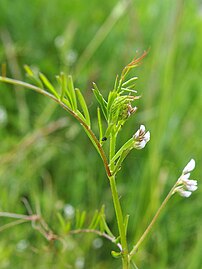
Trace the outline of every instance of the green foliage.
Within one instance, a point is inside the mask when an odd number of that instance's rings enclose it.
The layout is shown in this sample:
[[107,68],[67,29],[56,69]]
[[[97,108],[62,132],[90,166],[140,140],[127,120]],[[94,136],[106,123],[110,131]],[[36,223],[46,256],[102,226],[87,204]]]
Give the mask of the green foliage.
[[[202,147],[200,134],[202,130],[200,122],[202,98],[201,91],[201,43],[202,31],[201,26],[200,1],[174,1],[133,1],[127,11],[111,29],[109,33],[102,41],[95,36],[118,1],[90,1],[88,5],[83,1],[59,1],[49,3],[39,0],[33,2],[32,8],[23,0],[10,3],[0,0],[1,15],[0,19],[1,29],[7,29],[12,39],[14,54],[5,52],[9,47],[1,34],[0,51],[0,61],[7,63],[9,76],[21,78],[18,72],[24,63],[38,65],[50,79],[60,70],[73,74],[76,86],[80,89],[91,110],[96,110],[97,103],[92,100],[89,81],[96,81],[101,93],[105,98],[107,90],[112,88],[112,79],[131,58],[136,50],[143,51],[151,46],[149,54],[141,67],[136,70],[139,80],[132,81],[139,94],[144,97],[137,101],[139,110],[133,124],[125,124],[124,132],[120,132],[121,142],[127,141],[142,122],[146,123],[152,134],[151,143],[146,151],[137,156],[132,153],[119,174],[119,187],[121,199],[131,217],[128,226],[128,233],[131,243],[137,240],[145,228],[168,190],[179,175],[179,170],[192,155],[200,165]],[[104,171],[100,168],[100,162],[85,137],[81,137],[79,127],[69,118],[64,124],[50,132],[48,121],[55,125],[55,119],[64,115],[54,104],[38,95],[23,91],[11,91],[2,83],[0,93],[0,108],[6,116],[1,116],[0,130],[1,146],[0,167],[1,183],[1,196],[0,205],[2,211],[26,213],[20,202],[22,196],[28,196],[33,206],[38,201],[42,208],[42,214],[51,227],[58,227],[58,218],[54,217],[59,210],[62,214],[65,203],[70,203],[80,210],[87,209],[87,215],[106,202],[106,214],[112,230],[116,231],[107,182],[103,181]],[[137,255],[137,268],[158,268],[199,269],[201,264],[201,192],[199,187],[198,193],[186,201],[176,197],[169,205],[149,240],[145,241],[144,250],[140,249]],[[71,256],[54,244],[45,242],[44,238],[30,228],[27,223],[1,233],[0,257],[2,268],[64,268],[72,265],[76,267],[76,253],[81,257],[85,257],[85,268],[118,268],[118,260],[113,260],[108,253],[111,248],[108,244],[95,251],[92,244],[94,237],[90,240],[88,236],[79,238],[79,246],[73,238],[68,238],[68,247],[74,249]],[[97,40],[97,46],[87,60],[81,57],[92,39]],[[69,108],[68,99],[61,94],[61,86],[59,82],[60,96]],[[201,179],[199,164],[193,177]],[[40,80],[31,82],[40,87],[42,83]],[[95,118],[91,118],[91,123],[95,128]],[[87,119],[82,106],[80,112]],[[101,116],[103,128],[106,118]],[[14,64],[17,59],[17,68],[13,69]],[[20,247],[25,239],[24,248]],[[122,142],[116,146],[121,148]],[[1,217],[1,225],[5,224]],[[105,136],[100,134],[100,140]]]
[[100,106],[104,116],[107,121],[107,103],[106,101],[100,92],[98,88],[95,83],[93,83],[94,87],[93,92]]

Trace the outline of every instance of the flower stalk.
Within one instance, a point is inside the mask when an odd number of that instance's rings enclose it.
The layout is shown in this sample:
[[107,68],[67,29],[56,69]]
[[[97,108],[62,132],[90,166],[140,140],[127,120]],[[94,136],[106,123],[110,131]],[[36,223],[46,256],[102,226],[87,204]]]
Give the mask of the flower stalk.
[[[191,160],[184,168],[180,177],[171,189],[159,208],[148,226],[138,241],[134,246],[131,251],[129,255],[129,259],[130,259],[135,255],[138,250],[139,247],[142,243],[151,230],[158,218],[160,214],[168,202],[172,195],[176,193],[177,192],[183,197],[189,197],[191,194],[193,190],[194,192],[197,188],[197,181],[195,180],[189,180],[190,173],[195,167],[195,163],[194,159],[191,159]],[[183,189],[187,187],[187,190]]]
[[177,182],[170,191],[164,200],[154,216],[150,223],[138,241],[134,246],[131,251],[129,255],[129,259],[131,259],[137,252],[139,247],[142,243],[151,230],[158,218],[160,214],[168,202],[172,195],[175,188],[177,184]]

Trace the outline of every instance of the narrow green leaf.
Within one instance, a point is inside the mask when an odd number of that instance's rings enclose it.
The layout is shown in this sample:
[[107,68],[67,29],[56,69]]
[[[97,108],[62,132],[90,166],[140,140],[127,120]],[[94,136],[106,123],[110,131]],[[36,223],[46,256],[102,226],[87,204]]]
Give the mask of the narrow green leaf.
[[72,104],[72,108],[74,112],[75,111],[77,110],[77,103],[75,91],[73,81],[72,76],[69,75],[67,79],[67,87],[71,100],[70,100]]
[[77,95],[77,97],[83,111],[86,121],[86,122],[90,128],[91,123],[90,122],[90,117],[87,105],[83,96],[80,90],[76,88],[75,90]]
[[71,228],[71,222],[70,221],[66,222],[65,221],[65,220],[61,214],[59,213],[57,213],[57,216],[60,223],[61,224],[63,233],[68,233]]
[[105,226],[104,225],[102,216],[100,216],[100,220],[99,227],[101,232],[104,233],[105,231]]
[[128,86],[135,82],[138,78],[139,77],[132,77],[132,78],[126,81],[122,84],[122,86],[127,88]]
[[104,232],[105,232],[112,237],[115,238],[113,234],[108,226],[107,222],[106,221],[105,211],[105,207],[104,204],[101,208],[100,213],[100,217],[101,231]]
[[28,65],[24,65],[24,68],[29,79],[36,85],[42,89],[44,88],[42,83],[40,79],[38,77],[32,70]]
[[107,120],[107,103],[106,101],[98,89],[95,83],[93,83],[94,89],[93,87],[93,92],[100,106],[106,120]]
[[33,77],[34,77],[34,74],[32,70],[28,65],[24,65],[24,68],[28,76]]
[[105,231],[105,226],[104,222],[105,218],[105,207],[103,204],[100,211],[100,231],[103,232]]
[[114,124],[112,123],[111,122],[108,126],[104,136],[107,138],[109,137],[114,128]]
[[126,215],[124,221],[125,231],[125,235],[127,235],[127,231],[129,219],[129,215]]
[[72,225],[70,221],[68,221],[65,226],[65,231],[63,232],[68,233],[71,229],[71,227]]
[[110,112],[112,105],[117,97],[118,96],[116,92],[110,92],[108,98],[107,109],[108,119],[110,116]]
[[[121,90],[123,91],[120,93],[129,92],[133,94],[136,94],[138,92],[135,90],[129,88],[131,87],[125,88],[122,87]],[[134,87],[133,86],[133,88],[134,88]]]
[[58,94],[53,86],[43,73],[39,73],[39,76],[41,80],[43,83],[47,88],[55,97],[59,99],[59,95]]
[[[113,115],[112,114],[112,109],[111,109],[113,104],[115,101],[117,97],[118,96],[116,92],[110,92],[108,98],[107,108],[107,112],[108,122],[110,122]],[[118,113],[118,111],[115,112]]]
[[94,214],[91,222],[90,223],[88,228],[90,229],[94,229],[97,227],[95,225],[97,221],[97,219],[99,216],[99,212],[97,209]]
[[100,215],[98,213],[98,216],[95,222],[93,227],[92,228],[92,229],[96,229],[100,222]]
[[79,209],[77,209],[76,212],[75,221],[75,225],[76,229],[79,229],[80,218],[81,214]]
[[59,213],[57,213],[57,217],[61,225],[63,232],[65,229],[65,221],[61,214]]
[[73,109],[72,103],[71,101],[71,97],[69,91],[67,89],[67,78],[66,76],[62,71],[59,76],[56,76],[56,78],[58,82],[61,87],[61,89],[60,100],[64,102],[72,111]]
[[127,150],[127,149],[131,149],[132,145],[133,147],[134,139],[132,138],[128,140],[117,152],[113,157],[111,160],[111,164],[112,163],[123,154],[123,152]]
[[62,102],[69,108],[72,109],[70,102],[67,100],[69,99],[63,98]]
[[116,91],[118,83],[118,80],[119,76],[117,75],[115,80],[114,87],[113,91]]
[[121,88],[123,81],[124,78],[122,76],[119,81],[118,85],[116,89],[116,93],[117,91],[119,93],[121,90]]
[[78,109],[76,112],[76,113],[82,120],[84,122],[88,125],[86,119],[83,115]]
[[75,225],[76,229],[81,229],[85,221],[86,217],[86,211],[83,211],[81,214],[80,210],[76,210],[76,223]]
[[[129,153],[131,149],[130,148],[125,150],[124,150],[118,159],[115,164],[115,166],[112,172],[113,175],[117,175],[116,174],[121,168],[122,163]],[[114,164],[113,163],[113,161],[111,161],[110,165]]]
[[60,100],[62,101],[65,95],[65,94],[67,87],[66,78],[63,72],[62,71],[60,75],[61,87],[61,91]]
[[104,229],[105,232],[110,236],[114,238],[115,238],[108,225],[106,222],[106,220],[104,216],[102,216],[102,221]]
[[102,118],[101,120],[101,116],[100,109],[98,106],[97,111],[98,124],[99,130],[99,139],[100,143],[102,143],[103,135]]
[[86,219],[86,211],[83,211],[81,214],[79,222],[79,228],[80,230],[83,226]]

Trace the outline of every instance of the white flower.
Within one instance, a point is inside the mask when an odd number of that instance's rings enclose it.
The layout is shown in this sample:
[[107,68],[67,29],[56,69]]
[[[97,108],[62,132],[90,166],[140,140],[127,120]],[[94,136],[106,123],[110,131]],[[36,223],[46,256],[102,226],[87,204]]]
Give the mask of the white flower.
[[182,180],[182,182],[188,191],[193,191],[197,190],[198,186],[197,188],[197,181],[196,180],[192,180],[186,179],[188,180]]
[[145,126],[143,125],[141,125],[137,132],[133,135],[134,141],[135,141],[134,146],[136,149],[140,149],[144,148],[147,143],[150,139],[150,133],[149,131],[145,132]]
[[192,171],[193,169],[194,171],[195,165],[195,160],[193,159],[192,158],[188,164],[187,164],[183,170],[183,174],[186,174]]
[[195,160],[193,159],[192,158],[188,164],[187,164],[183,170],[181,175],[177,182],[177,186],[174,191],[173,193],[178,192],[181,196],[185,197],[189,197],[192,193],[192,192],[197,190],[198,186],[197,187],[197,182],[198,181],[189,179],[190,175],[190,173],[195,167]]
[[182,188],[184,187],[180,187],[176,188],[176,193],[177,191],[180,195],[180,196],[188,198],[192,193],[191,191],[187,191]]

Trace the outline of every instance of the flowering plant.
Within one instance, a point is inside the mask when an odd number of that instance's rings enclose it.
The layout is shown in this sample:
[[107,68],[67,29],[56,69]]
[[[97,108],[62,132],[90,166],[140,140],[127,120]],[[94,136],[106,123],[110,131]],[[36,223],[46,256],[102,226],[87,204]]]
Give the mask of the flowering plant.
[[[150,140],[150,133],[142,123],[136,133],[117,150],[117,143],[118,136],[126,121],[128,121],[138,108],[132,104],[141,97],[136,95],[135,84],[137,77],[127,78],[129,71],[138,66],[147,53],[145,53],[139,58],[134,58],[123,70],[120,76],[116,78],[114,86],[105,99],[95,83],[93,85],[93,93],[98,103],[97,114],[97,119],[99,130],[98,136],[92,129],[90,114],[86,102],[82,93],[79,89],[75,87],[71,76],[66,76],[63,72],[57,77],[58,85],[57,90],[50,82],[43,73],[36,73],[26,65],[25,68],[28,78],[35,82],[32,84],[8,78],[3,74],[0,78],[1,82],[19,85],[37,92],[52,99],[75,118],[81,125],[102,159],[111,190],[118,228],[118,234],[114,236],[107,223],[103,206],[100,211],[96,211],[92,221],[87,228],[83,228],[85,220],[85,214],[84,212],[77,215],[76,228],[71,230],[70,227],[66,232],[70,234],[85,232],[92,232],[109,240],[117,246],[119,251],[112,251],[112,255],[121,259],[123,269],[129,269],[132,263],[137,268],[133,259],[139,247],[153,226],[162,210],[170,198],[174,193],[178,193],[184,197],[189,197],[197,188],[197,181],[189,179],[190,173],[195,168],[195,161],[192,159],[184,168],[181,175],[164,200],[154,217],[145,231],[136,244],[129,250],[127,235],[128,215],[124,216],[117,190],[116,176],[121,168],[123,162],[132,149],[142,150]],[[37,225],[34,226],[49,240],[59,240],[63,241],[62,237],[53,233],[47,226],[41,216],[35,215],[26,216],[12,213],[1,212],[1,216],[20,218],[25,221],[30,221]],[[108,150],[104,150],[103,145],[107,140]],[[102,122],[105,122],[105,128]]]

